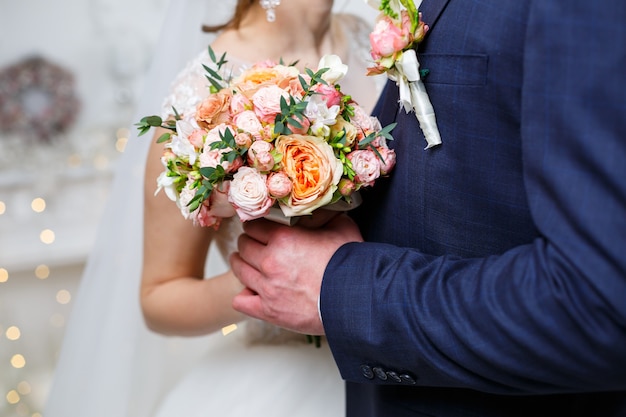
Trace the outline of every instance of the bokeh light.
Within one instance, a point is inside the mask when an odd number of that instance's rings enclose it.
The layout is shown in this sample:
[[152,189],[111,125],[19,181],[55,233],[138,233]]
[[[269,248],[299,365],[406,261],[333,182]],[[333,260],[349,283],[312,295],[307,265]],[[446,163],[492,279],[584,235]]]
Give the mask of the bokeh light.
[[33,199],[31,203],[31,207],[34,212],[40,213],[44,211],[46,207],[46,203],[44,199],[39,197],[34,199]]
[[71,300],[71,295],[69,291],[64,289],[63,290],[59,290],[56,295],[56,298],[57,302],[64,305],[69,303]]
[[43,243],[48,244],[49,244],[53,243],[55,239],[55,235],[53,231],[49,229],[44,229],[40,234],[40,239]]
[[5,333],[7,339],[12,340],[10,341],[15,341],[19,339],[21,335],[21,333],[20,329],[16,326],[12,326],[8,327]]
[[26,361],[23,355],[19,354],[16,354],[12,356],[11,361],[10,361],[12,366],[17,369],[21,369],[22,368],[26,365]]
[[38,265],[35,269],[35,276],[40,279],[46,279],[48,278],[50,274],[50,270],[48,266],[44,264],[40,264],[42,265]]

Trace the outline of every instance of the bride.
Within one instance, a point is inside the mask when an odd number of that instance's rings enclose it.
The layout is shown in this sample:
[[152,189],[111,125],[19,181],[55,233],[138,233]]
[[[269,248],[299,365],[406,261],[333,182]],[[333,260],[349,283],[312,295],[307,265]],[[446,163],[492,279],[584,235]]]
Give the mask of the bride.
[[[191,221],[183,219],[177,207],[161,193],[154,197],[162,149],[153,139],[133,138],[122,158],[107,208],[74,305],[45,413],[46,417],[79,417],[278,416],[339,416],[344,414],[343,384],[328,347],[323,341],[320,348],[307,343],[306,337],[243,316],[231,309],[231,298],[243,288],[223,261],[234,249],[242,226],[235,218],[224,221],[218,231],[193,226]],[[370,111],[385,80],[365,76],[369,55],[368,35],[374,23],[338,11],[332,0],[289,0],[268,8],[262,6],[279,1],[238,0],[236,6],[227,1],[197,0],[172,1],[147,86],[147,93],[138,107],[139,115],[159,113],[169,117],[173,105],[181,113],[192,111],[207,91],[202,63],[208,63],[207,44],[219,54],[227,52],[228,65],[236,70],[257,61],[269,59],[293,62],[315,69],[321,56],[334,52],[350,67],[341,89]],[[215,17],[234,14],[224,26]],[[202,36],[199,23],[213,23]],[[161,110],[153,106],[163,101]],[[173,81],[169,90],[162,89]]]

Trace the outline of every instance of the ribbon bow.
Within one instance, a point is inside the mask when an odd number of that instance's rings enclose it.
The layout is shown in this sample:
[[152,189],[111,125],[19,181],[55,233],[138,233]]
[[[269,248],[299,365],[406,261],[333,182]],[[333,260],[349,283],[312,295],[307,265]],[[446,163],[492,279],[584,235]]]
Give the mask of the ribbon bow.
[[426,150],[442,143],[436,122],[434,110],[420,76],[419,67],[420,67],[415,50],[410,49],[404,51],[395,63],[395,67],[388,72],[389,78],[396,82],[399,88],[399,101],[405,111],[408,113],[413,110],[419,123],[427,142]]

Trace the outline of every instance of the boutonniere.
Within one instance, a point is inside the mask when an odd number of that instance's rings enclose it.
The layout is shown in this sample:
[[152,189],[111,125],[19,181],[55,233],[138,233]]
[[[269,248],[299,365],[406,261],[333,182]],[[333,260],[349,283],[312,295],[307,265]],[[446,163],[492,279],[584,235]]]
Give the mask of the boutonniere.
[[406,112],[414,111],[427,143],[426,149],[441,144],[441,138],[437,127],[434,110],[422,81],[422,74],[416,51],[416,47],[425,37],[428,27],[422,20],[421,13],[417,10],[422,0],[417,0],[417,6],[414,0],[365,0],[368,4],[381,12],[378,18],[373,31],[370,35],[371,55],[374,60],[374,66],[368,68],[368,75],[374,75],[386,73],[391,80],[395,81],[399,88],[400,103]]

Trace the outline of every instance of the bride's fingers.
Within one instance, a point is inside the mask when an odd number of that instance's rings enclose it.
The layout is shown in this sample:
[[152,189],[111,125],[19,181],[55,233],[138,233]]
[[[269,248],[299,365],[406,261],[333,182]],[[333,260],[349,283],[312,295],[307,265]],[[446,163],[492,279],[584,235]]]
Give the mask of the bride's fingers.
[[252,317],[259,319],[263,319],[262,310],[263,312],[261,298],[253,291],[249,288],[245,288],[233,298],[232,305],[235,310]]

